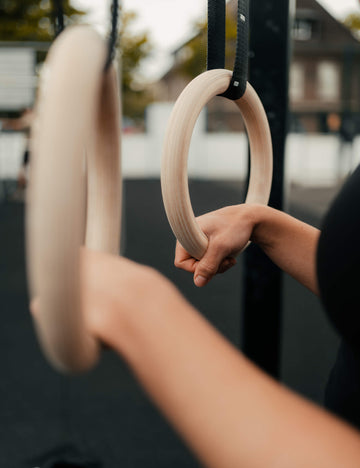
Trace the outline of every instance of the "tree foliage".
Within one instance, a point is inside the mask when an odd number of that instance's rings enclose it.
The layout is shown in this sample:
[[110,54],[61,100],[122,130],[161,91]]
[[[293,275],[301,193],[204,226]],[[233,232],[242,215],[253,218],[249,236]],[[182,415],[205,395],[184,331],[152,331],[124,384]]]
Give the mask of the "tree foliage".
[[[123,109],[124,115],[134,120],[142,119],[146,107],[151,100],[150,94],[139,78],[139,71],[141,63],[151,53],[151,47],[147,33],[133,33],[131,29],[137,14],[123,11],[122,15],[118,45],[120,52],[123,92]],[[54,38],[53,15],[53,0],[0,0],[0,40],[7,41],[44,41],[51,42]],[[76,23],[87,13],[74,8],[69,0],[62,0],[65,25]],[[40,61],[44,59],[45,53],[39,53]]]
[[356,12],[350,14],[345,18],[344,23],[359,39],[360,37],[360,13]]
[[[0,0],[0,40],[7,41],[50,41],[54,38],[53,19],[53,3],[49,0],[43,0],[39,1],[33,0],[23,0],[19,1],[9,0]],[[66,24],[70,24],[79,20],[79,18],[86,13],[71,6],[69,0],[63,0],[64,19]]]
[[140,67],[143,61],[148,57],[152,50],[152,46],[146,32],[134,34],[131,29],[132,24],[136,19],[136,14],[133,12],[123,12],[122,17],[122,23],[120,33],[119,46],[121,57],[122,85],[123,89],[123,112],[125,116],[135,120],[142,119],[146,106],[151,102],[152,97],[146,85],[143,81],[139,72]]
[[[177,70],[187,78],[191,79],[203,72],[206,68],[207,33],[207,21],[197,22],[194,25],[194,33],[193,37],[185,46],[181,48],[181,59],[178,61]],[[237,31],[237,18],[233,11],[230,10],[226,16],[226,39],[225,62],[225,67],[229,69],[233,69],[235,54]]]

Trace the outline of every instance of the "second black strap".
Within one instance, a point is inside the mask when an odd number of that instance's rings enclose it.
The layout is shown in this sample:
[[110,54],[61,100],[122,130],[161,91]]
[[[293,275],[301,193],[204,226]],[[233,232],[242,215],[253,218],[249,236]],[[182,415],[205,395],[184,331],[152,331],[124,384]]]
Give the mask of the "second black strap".
[[[238,0],[237,23],[237,31],[236,52],[232,78],[228,89],[221,95],[232,100],[239,99],[245,93],[248,74],[249,20],[249,0]],[[226,9],[225,0],[208,0],[208,70],[216,68],[224,68],[225,64],[225,41],[226,33],[225,29],[226,19]]]
[[236,54],[235,58],[232,78],[229,87],[222,95],[232,100],[238,99],[244,95],[248,77],[248,61],[249,39],[249,0],[238,0],[237,25],[237,31]]

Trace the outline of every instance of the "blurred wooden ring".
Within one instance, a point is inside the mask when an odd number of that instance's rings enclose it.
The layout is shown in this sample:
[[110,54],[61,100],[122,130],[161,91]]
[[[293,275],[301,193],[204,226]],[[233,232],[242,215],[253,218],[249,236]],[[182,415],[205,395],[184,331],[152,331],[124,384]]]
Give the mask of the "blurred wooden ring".
[[36,107],[36,117],[32,137],[31,171],[27,215],[27,261],[31,296],[37,299],[38,309],[35,319],[35,326],[40,343],[46,356],[57,369],[67,372],[85,371],[96,363],[99,353],[99,344],[86,330],[82,309],[80,259],[80,246],[84,244],[89,248],[118,254],[120,239],[121,176],[120,171],[120,112],[117,75],[113,66],[105,73],[104,66],[107,55],[107,44],[94,30],[86,26],[68,27],[56,40],[50,50],[45,64],[44,75]]

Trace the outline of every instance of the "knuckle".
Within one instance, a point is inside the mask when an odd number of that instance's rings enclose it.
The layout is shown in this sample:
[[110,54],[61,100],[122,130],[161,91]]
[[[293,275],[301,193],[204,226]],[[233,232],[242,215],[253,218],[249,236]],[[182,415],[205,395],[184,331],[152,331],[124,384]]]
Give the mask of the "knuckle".
[[227,255],[229,250],[228,240],[221,236],[222,237],[219,236],[214,243],[214,248],[217,254],[222,256],[224,259]]
[[217,272],[218,266],[215,262],[207,261],[209,260],[204,260],[200,265],[200,266],[199,270],[207,276],[211,276],[215,274]]

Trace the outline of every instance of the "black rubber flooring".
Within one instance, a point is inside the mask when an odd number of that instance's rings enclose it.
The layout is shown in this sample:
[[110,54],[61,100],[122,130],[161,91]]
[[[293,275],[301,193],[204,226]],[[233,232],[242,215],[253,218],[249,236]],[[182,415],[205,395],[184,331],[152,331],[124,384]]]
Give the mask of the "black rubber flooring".
[[[92,372],[80,377],[62,377],[52,370],[44,359],[37,344],[29,316],[24,257],[24,204],[17,202],[2,202],[0,206],[0,435],[0,468],[59,468],[63,467],[142,468],[195,467],[199,465],[144,394],[124,364],[110,351],[104,352],[100,364]],[[173,268],[174,239],[166,220],[161,199],[159,180],[134,180],[125,182],[124,195],[123,251],[129,258],[155,267],[172,279],[195,306],[232,342],[239,346],[241,319],[242,263],[226,274],[219,277],[204,289],[194,288],[190,275]],[[284,383],[317,402],[321,402],[325,382],[337,349],[337,338],[327,322],[318,300],[310,293],[287,276],[284,282],[283,340],[282,349],[282,379]],[[189,184],[194,210],[198,214],[243,200],[242,187],[235,184],[194,181]],[[290,211],[301,219],[316,225],[321,221],[301,207],[290,205]]]

